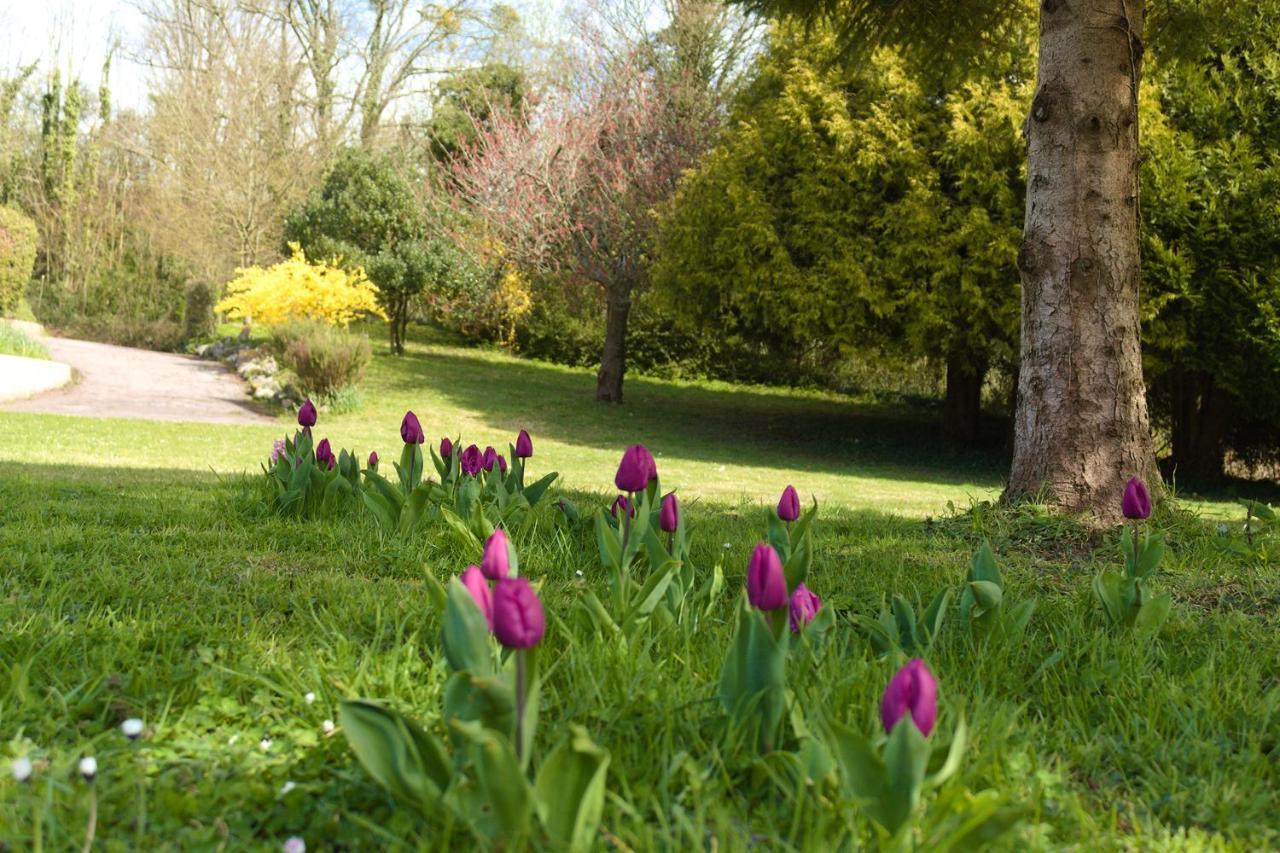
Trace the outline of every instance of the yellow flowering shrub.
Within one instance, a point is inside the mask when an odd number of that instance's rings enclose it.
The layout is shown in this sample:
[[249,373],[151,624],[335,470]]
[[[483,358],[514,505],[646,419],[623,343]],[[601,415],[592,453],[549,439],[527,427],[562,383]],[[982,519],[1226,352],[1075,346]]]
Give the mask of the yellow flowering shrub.
[[226,285],[227,295],[216,304],[216,310],[233,319],[248,318],[253,322],[273,325],[294,319],[308,318],[345,326],[365,312],[386,318],[377,301],[378,288],[359,270],[348,271],[322,263],[309,262],[298,243],[290,243],[291,258],[267,268],[255,267],[237,270],[237,277]]

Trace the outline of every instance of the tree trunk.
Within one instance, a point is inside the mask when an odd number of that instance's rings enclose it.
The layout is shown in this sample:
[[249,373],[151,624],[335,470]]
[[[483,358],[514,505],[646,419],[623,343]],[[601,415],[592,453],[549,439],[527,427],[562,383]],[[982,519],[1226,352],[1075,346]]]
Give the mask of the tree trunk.
[[962,358],[953,356],[948,358],[947,366],[944,412],[944,428],[949,438],[962,443],[971,444],[977,440],[980,430],[981,404],[981,392],[986,372],[985,365],[975,366]]
[[1221,479],[1224,472],[1224,446],[1227,424],[1227,400],[1210,375],[1181,375],[1175,379],[1173,407],[1174,413],[1172,428],[1172,464],[1178,479],[1198,483],[1212,483]]
[[627,324],[631,306],[630,289],[611,285],[606,292],[606,327],[600,369],[598,373],[596,399],[603,402],[622,403],[622,388],[625,365]]
[[1140,77],[1144,0],[1042,0],[1037,90],[1026,125],[1028,144],[1028,181],[1024,238],[1018,261],[1023,283],[1020,376],[1013,465],[1007,495],[1013,497],[1039,496],[1064,510],[1091,513],[1099,524],[1117,521],[1124,484],[1132,475],[1155,480],[1156,472],[1143,384],[1139,337],[1138,164],[1137,94]]

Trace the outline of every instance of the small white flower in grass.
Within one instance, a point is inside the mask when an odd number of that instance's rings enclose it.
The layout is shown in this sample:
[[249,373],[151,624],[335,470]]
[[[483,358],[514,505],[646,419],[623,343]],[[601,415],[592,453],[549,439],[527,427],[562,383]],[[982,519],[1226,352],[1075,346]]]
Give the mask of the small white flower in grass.
[[33,766],[29,757],[23,756],[15,759],[12,763],[11,768],[12,775],[17,782],[25,782],[29,780],[33,772]]
[[280,791],[281,796],[287,795],[296,788],[296,783],[291,780],[287,780],[283,785]]
[[283,849],[284,853],[305,853],[306,849],[305,841],[300,837],[294,836],[289,838],[284,842]]
[[577,570],[575,574],[576,574],[576,577],[581,578],[584,576],[584,572],[581,570]]
[[272,744],[272,740],[268,737],[263,737],[259,744],[260,749],[265,752],[270,750]]
[[316,697],[314,692],[307,692],[304,697],[305,702],[309,705],[314,703]]
[[233,746],[238,740],[240,734],[236,734],[231,736],[228,740],[228,746]]
[[722,547],[726,550],[728,550],[732,548],[732,544],[729,542],[725,542]]
[[122,733],[130,740],[136,740],[141,734],[143,730],[143,720],[136,718],[129,718],[122,722],[121,727]]
[[335,725],[333,721],[329,719],[325,719],[322,723],[322,730],[327,734],[331,734],[335,729]]
[[79,772],[83,779],[87,782],[92,782],[97,774],[98,767],[95,757],[88,756],[81,759],[78,766]]

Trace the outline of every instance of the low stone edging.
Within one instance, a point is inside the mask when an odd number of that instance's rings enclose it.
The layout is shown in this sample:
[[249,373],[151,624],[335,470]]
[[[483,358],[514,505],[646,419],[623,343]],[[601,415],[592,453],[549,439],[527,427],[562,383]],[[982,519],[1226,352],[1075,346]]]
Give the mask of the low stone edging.
[[62,387],[70,383],[73,377],[72,368],[68,364],[47,360],[8,355],[0,355],[0,402],[5,402],[22,399]]

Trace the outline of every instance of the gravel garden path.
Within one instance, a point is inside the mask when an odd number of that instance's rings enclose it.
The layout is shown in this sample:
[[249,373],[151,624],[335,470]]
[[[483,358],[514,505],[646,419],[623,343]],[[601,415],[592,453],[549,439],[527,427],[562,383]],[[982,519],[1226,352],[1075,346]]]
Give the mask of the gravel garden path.
[[42,339],[51,359],[72,365],[79,379],[69,386],[30,398],[0,405],[0,410],[151,420],[221,423],[272,423],[274,419],[252,408],[243,380],[219,363],[185,355],[157,352],[64,338],[47,337]]

